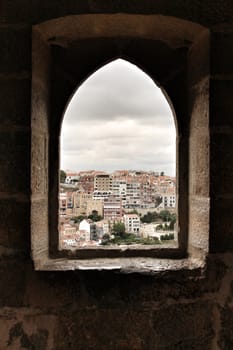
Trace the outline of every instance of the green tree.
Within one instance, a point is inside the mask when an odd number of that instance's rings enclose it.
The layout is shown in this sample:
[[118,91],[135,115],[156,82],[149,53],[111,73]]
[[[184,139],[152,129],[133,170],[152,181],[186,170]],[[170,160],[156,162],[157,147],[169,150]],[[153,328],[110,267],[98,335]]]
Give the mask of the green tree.
[[164,221],[168,221],[167,222],[172,220],[172,214],[167,210],[163,210],[159,213],[159,217]]
[[160,240],[164,241],[169,240],[174,240],[174,234],[164,234],[166,235],[161,235],[160,238]]
[[155,212],[148,212],[143,216],[141,217],[141,221],[144,223],[148,223],[155,222],[159,217],[159,215]]
[[176,221],[176,214],[172,214],[171,216],[171,220],[169,225],[169,229],[172,230],[174,230],[174,228]]
[[121,237],[125,235],[125,227],[124,223],[120,222],[117,222],[113,224],[112,233],[117,236],[120,236]]
[[101,220],[104,218],[100,215],[99,215],[97,210],[93,210],[91,215],[88,216],[89,220],[90,218],[91,220],[96,222]]
[[107,245],[109,243],[110,239],[110,238],[109,234],[104,234],[102,238],[102,240],[101,244],[103,245]]
[[60,170],[60,183],[65,183],[66,176],[67,176],[65,171],[64,170]]
[[86,216],[84,215],[79,215],[81,216],[76,216],[71,218],[71,221],[72,219],[75,223],[79,223],[84,219],[86,219]]

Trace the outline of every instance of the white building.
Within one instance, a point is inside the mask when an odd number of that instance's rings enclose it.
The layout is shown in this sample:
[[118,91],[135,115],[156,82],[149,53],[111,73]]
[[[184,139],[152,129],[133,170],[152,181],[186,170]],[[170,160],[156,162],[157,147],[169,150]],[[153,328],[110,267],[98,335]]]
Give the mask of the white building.
[[85,240],[88,241],[90,240],[91,232],[91,226],[89,222],[85,219],[81,221],[79,225],[79,232],[85,233]]
[[158,237],[156,238],[160,239],[161,233],[157,232],[156,230],[156,226],[160,225],[158,224],[151,223],[149,224],[145,223],[147,224],[142,224],[141,231],[142,237],[146,238],[153,237]]
[[125,214],[123,217],[123,221],[125,225],[126,231],[128,233],[130,233],[139,234],[140,230],[140,219],[138,215],[136,214]]
[[79,174],[75,173],[71,173],[67,172],[66,175],[65,184],[73,184],[77,183],[80,177]]
[[113,178],[112,185],[112,192],[113,196],[117,197],[121,197],[123,201],[124,199],[125,201],[126,191],[126,182],[122,180],[114,179]]
[[95,240],[97,239],[96,234],[96,227],[95,223],[91,222],[88,220],[85,219],[81,221],[79,225],[79,233],[85,234],[85,239],[86,241]]
[[161,194],[162,201],[161,202],[159,206],[159,208],[167,209],[171,208],[169,209],[175,209],[176,207],[176,196],[175,194],[171,194],[165,193],[166,194]]

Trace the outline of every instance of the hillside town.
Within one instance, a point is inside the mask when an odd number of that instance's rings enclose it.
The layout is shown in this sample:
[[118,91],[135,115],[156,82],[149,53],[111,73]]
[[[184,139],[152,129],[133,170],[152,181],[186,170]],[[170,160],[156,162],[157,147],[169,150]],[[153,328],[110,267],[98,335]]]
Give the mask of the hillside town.
[[89,171],[72,172],[60,170],[60,177],[59,208],[59,245],[60,249],[71,249],[105,245],[158,244],[162,244],[165,242],[177,240],[176,225],[176,181],[175,177],[164,175],[166,174],[150,171],[120,170],[109,173],[102,171],[89,170]]

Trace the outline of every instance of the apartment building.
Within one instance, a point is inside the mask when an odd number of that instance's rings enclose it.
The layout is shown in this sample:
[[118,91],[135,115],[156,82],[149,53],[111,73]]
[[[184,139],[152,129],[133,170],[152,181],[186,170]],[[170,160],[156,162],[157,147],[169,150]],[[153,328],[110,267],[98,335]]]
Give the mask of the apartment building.
[[123,221],[125,225],[126,231],[128,233],[130,233],[139,234],[140,230],[140,219],[138,215],[136,214],[125,214],[123,217]]
[[111,192],[112,188],[112,177],[108,174],[97,174],[99,175],[95,175],[94,180],[94,191],[97,192]]
[[88,193],[82,192],[80,192],[76,191],[78,192],[73,192],[73,213],[75,216],[84,215],[88,216],[91,215],[94,210],[98,212],[99,215],[103,216],[103,202],[102,198],[93,198],[93,195]]
[[123,212],[122,209],[122,202],[121,198],[116,198],[112,196],[111,196],[108,198],[104,199],[104,205],[103,209],[104,213],[104,219],[108,220],[113,222],[113,221],[117,220],[121,220]]

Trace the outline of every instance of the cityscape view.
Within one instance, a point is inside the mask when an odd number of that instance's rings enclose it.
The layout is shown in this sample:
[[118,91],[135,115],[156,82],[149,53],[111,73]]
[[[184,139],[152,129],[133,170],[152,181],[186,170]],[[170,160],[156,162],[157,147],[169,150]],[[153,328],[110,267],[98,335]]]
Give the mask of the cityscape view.
[[[117,59],[94,72],[77,90],[70,101],[65,112],[61,133],[61,152],[59,206],[59,249],[68,249],[98,247],[152,245],[176,245],[177,241],[176,218],[176,184],[175,173],[176,133],[174,121],[171,109],[162,91],[149,76],[136,66],[122,59]],[[73,172],[66,169],[80,169]]]
[[177,242],[176,223],[176,181],[175,177],[165,175],[163,172],[124,170],[115,171],[109,174],[103,171],[95,171],[65,172],[61,169],[60,174],[59,215],[59,249],[65,249],[86,248],[91,247],[133,245],[154,245],[169,244],[174,246]]

